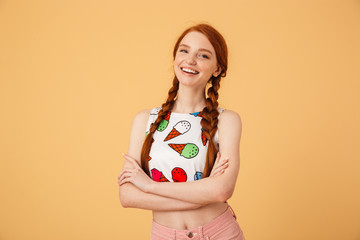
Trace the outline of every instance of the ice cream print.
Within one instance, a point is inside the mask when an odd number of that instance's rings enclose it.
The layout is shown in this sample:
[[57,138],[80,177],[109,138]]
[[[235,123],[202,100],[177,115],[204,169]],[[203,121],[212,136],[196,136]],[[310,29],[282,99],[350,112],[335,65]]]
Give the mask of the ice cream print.
[[163,173],[155,168],[154,167],[151,171],[152,177],[154,181],[161,182],[169,182],[169,181],[163,174]]
[[189,159],[194,157],[198,154],[199,150],[198,146],[192,143],[187,143],[185,144],[168,144],[172,149],[176,151],[182,156]]
[[170,116],[171,112],[169,110],[166,115],[165,115],[163,120],[160,123],[157,129],[157,130],[161,132],[165,130],[169,123]]
[[194,180],[197,180],[202,179],[203,174],[204,173],[197,171],[194,176]]
[[177,167],[172,170],[172,178],[174,182],[186,182],[187,178],[187,174],[186,173],[182,168]]
[[168,141],[169,140],[185,133],[189,131],[191,127],[191,125],[189,121],[183,120],[176,123],[176,124],[171,131],[164,140],[164,141]]

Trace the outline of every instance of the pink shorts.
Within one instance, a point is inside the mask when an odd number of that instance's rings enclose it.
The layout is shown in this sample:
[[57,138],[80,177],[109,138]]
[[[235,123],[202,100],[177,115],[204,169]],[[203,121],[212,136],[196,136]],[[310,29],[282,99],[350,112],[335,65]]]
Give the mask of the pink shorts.
[[159,224],[153,221],[152,225],[151,240],[210,240],[243,240],[245,239],[242,231],[236,219],[236,216],[230,205],[225,212],[208,223],[202,226],[193,229],[187,230],[181,230],[169,228]]

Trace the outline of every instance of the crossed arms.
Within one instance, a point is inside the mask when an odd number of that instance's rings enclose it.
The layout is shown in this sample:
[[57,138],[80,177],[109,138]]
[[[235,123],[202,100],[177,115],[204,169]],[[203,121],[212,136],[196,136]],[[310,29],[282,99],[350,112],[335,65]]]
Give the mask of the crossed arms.
[[195,209],[208,204],[218,202],[224,202],[232,196],[235,186],[240,164],[239,146],[242,128],[242,123],[238,114],[229,110],[224,111],[219,117],[218,130],[219,150],[221,153],[216,160],[213,170],[210,176],[193,182],[155,182],[143,172],[139,165],[140,153],[145,137],[146,124],[149,117],[149,110],[145,110],[138,113],[134,118],[131,130],[128,154],[124,155],[125,159],[123,169],[118,179],[119,183],[119,195],[122,206],[125,207],[139,208],[160,211],[169,211]]

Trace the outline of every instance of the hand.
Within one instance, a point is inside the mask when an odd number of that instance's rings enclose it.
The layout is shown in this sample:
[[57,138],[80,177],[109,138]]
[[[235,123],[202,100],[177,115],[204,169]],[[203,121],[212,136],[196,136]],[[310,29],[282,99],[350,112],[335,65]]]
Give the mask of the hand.
[[225,170],[228,166],[228,158],[225,158],[220,161],[220,153],[218,152],[216,157],[215,162],[209,177],[212,177],[221,175]]
[[130,155],[123,154],[124,157],[126,161],[128,161],[132,164],[134,168],[124,168],[119,175],[117,179],[118,179],[118,185],[120,186],[125,183],[131,183],[135,185],[137,187],[144,192],[148,192],[148,191],[153,183],[155,183],[143,170],[135,159],[129,156]]

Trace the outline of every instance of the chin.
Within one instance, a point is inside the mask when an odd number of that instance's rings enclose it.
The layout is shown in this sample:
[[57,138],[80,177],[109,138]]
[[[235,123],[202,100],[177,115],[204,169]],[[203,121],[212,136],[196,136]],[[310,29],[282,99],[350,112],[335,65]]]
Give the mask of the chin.
[[194,77],[189,77],[177,74],[176,75],[176,76],[180,84],[188,86],[196,85],[196,83],[199,83],[199,79]]
[[192,81],[191,81],[183,80],[185,81],[179,80],[179,83],[184,86],[196,86],[196,84]]

